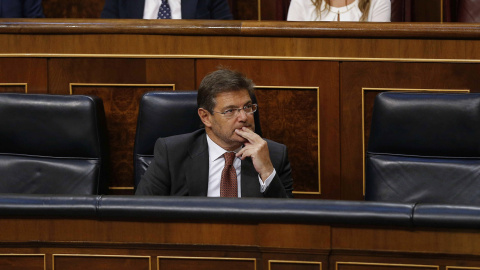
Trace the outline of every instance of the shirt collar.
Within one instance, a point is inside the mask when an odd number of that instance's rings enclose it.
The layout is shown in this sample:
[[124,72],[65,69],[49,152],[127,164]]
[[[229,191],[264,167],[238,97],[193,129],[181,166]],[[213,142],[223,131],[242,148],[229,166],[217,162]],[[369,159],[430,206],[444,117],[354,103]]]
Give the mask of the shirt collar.
[[[212,140],[210,138],[208,135],[209,134],[206,134],[208,147],[209,157],[210,161],[212,162],[222,157],[225,152],[231,152],[224,149],[217,144]],[[233,152],[237,153],[243,147],[236,148]]]

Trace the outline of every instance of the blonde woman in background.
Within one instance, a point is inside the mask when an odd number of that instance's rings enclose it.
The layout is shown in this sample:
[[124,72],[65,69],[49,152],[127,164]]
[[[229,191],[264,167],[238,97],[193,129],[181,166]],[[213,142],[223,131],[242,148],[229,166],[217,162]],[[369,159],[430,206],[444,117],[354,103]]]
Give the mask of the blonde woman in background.
[[291,0],[287,18],[288,21],[364,21],[389,22],[391,17],[391,4],[390,0]]

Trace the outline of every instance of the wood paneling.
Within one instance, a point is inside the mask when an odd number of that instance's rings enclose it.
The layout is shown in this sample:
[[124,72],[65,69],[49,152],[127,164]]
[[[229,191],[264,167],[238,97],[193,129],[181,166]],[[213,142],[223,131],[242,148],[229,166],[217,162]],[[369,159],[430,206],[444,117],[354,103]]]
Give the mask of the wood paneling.
[[71,89],[73,94],[80,94],[95,95],[101,97],[104,103],[107,120],[112,171],[110,179],[111,194],[133,194],[133,147],[135,135],[139,101],[142,95],[148,91],[171,91],[177,89],[177,83],[181,90],[192,90],[195,86],[194,77],[193,60],[187,59],[144,59],[92,58],[55,58],[49,60],[49,93],[56,94],[69,94]]
[[269,261],[269,269],[272,270],[322,270],[322,266],[321,262],[313,262],[291,261]]
[[408,59],[452,59],[459,60],[480,59],[480,42],[477,38],[480,30],[469,24],[428,24],[370,23],[360,27],[358,23],[336,23],[312,22],[308,24],[300,22],[210,21],[200,21],[194,24],[190,21],[176,20],[165,22],[158,22],[150,20],[99,20],[57,22],[53,20],[41,20],[42,24],[29,21],[8,22],[8,27],[2,28],[0,42],[1,53],[24,54],[82,54],[85,58],[93,55],[114,54],[118,57],[124,57],[128,54],[137,57],[156,58],[164,54],[166,59],[174,55],[180,58],[187,56],[194,58],[208,56],[243,57],[301,57],[314,58],[325,57],[329,59],[341,57],[347,60],[360,60],[351,58],[387,59],[402,61]]
[[175,84],[175,89],[184,90],[191,90],[195,88],[194,73],[194,59],[152,59],[132,58],[128,59],[116,58],[55,58],[49,60],[49,72],[48,76],[49,86],[49,92],[55,94],[69,94],[69,83],[84,83],[137,84]]
[[196,90],[197,88],[195,84],[195,59],[146,59],[146,83],[154,84],[163,83],[174,84],[177,91],[186,90]]
[[198,257],[163,257],[161,256],[157,258],[158,262],[158,269],[179,270],[188,270],[192,269],[201,270],[219,269],[240,270],[256,270],[256,260],[253,258],[225,258],[227,257],[220,258]]
[[417,22],[442,22],[443,18],[442,9],[443,0],[417,0],[412,2],[412,21]]
[[[355,22],[295,22],[249,21],[175,20],[112,19],[107,20],[103,19],[72,19],[68,20],[42,19],[33,20],[29,19],[0,19],[0,24],[9,26],[0,29],[0,33],[6,35],[19,33],[40,36],[32,36],[40,40],[49,38],[41,36],[45,34],[62,35],[66,34],[75,35],[81,34],[85,36],[107,34],[111,37],[123,34],[127,40],[133,35],[139,37],[157,38],[149,35],[174,36],[186,36],[190,35],[209,36],[226,36],[279,37],[302,38],[310,37],[325,38],[348,38],[411,39],[416,37],[420,40],[426,39],[435,39],[438,43],[442,40],[454,40],[477,39],[479,30],[474,24],[464,23],[418,23],[414,24],[394,23],[380,23],[370,22],[366,24]],[[131,40],[131,44],[136,44],[139,40]],[[64,41],[72,38],[65,36]],[[11,40],[5,44],[12,44]],[[108,37],[102,41],[108,41]],[[50,44],[59,47],[58,44]],[[43,47],[39,49],[49,49]]]
[[53,256],[53,268],[57,270],[83,270],[87,269],[110,270],[151,270],[150,263],[150,257],[144,257],[142,258],[130,256],[121,256],[81,255],[61,255],[57,254]]
[[139,84],[137,85],[128,85],[124,86],[120,84],[104,86],[100,85],[80,85],[72,85],[72,94],[87,95],[94,95],[99,97],[103,100],[107,124],[109,144],[111,168],[110,180],[111,179],[110,187],[133,187],[133,152],[138,114],[138,109],[141,97],[147,92],[152,91],[173,91],[173,86],[164,85],[152,86]]
[[304,249],[328,249],[331,240],[330,237],[330,228],[327,226],[318,225],[296,224],[299,226],[291,226],[294,224],[260,224],[259,226],[260,233],[257,239],[262,246],[277,248],[286,247]]
[[146,68],[145,59],[128,59],[82,58],[54,58],[49,60],[48,69],[49,93],[56,94],[69,94],[69,88],[71,83],[98,83],[104,84],[108,83],[115,84],[141,84],[146,82]]
[[42,254],[0,254],[0,269],[5,270],[45,270],[45,256]]
[[[272,139],[287,145],[294,175],[295,191],[318,191],[318,173],[320,173],[320,179],[330,179],[321,183],[322,195],[308,195],[312,197],[333,198],[339,195],[339,148],[338,143],[339,128],[338,78],[338,63],[328,62],[290,61],[282,62],[278,61],[244,60],[197,60],[197,86],[207,73],[215,70],[219,65],[240,71],[253,80],[258,87],[258,101],[263,135],[267,138]],[[320,168],[318,168],[318,144],[320,144]],[[295,197],[304,197],[301,193]],[[318,98],[316,91],[312,89],[318,89]],[[321,133],[318,139],[318,129]]]
[[279,5],[281,5],[281,1],[273,0],[257,0],[261,2],[260,16],[260,20],[282,20],[278,18],[277,17],[277,10]]
[[260,19],[258,15],[258,6],[259,1],[261,2],[262,0],[231,0],[230,3],[232,14],[235,20],[258,20]]
[[267,88],[257,87],[256,91],[259,107],[260,120],[264,137],[288,145],[289,153],[289,158],[291,162],[293,179],[300,179],[294,182],[294,188],[295,192],[320,192],[320,185],[321,181],[320,174],[319,161],[320,157],[318,144],[319,124],[317,105],[318,101],[318,88],[304,89],[300,89],[293,87],[284,89],[276,88]]
[[338,262],[336,270],[396,270],[394,269],[403,270],[439,270],[439,266],[431,265],[430,266],[426,265],[418,265],[404,264],[382,263],[372,263],[350,262]]
[[18,83],[0,83],[0,92],[3,93],[27,93],[27,83],[22,84]]
[[[130,55],[146,57],[156,57],[156,55],[165,55],[169,57],[173,55],[188,56],[194,58],[200,56],[222,56],[236,58],[241,56],[248,58],[255,56],[260,58],[269,57],[297,58],[305,57],[326,58],[317,60],[339,60],[335,58],[347,58],[344,60],[365,60],[379,58],[394,58],[390,60],[404,60],[408,58],[429,59],[457,59],[461,60],[472,59],[480,60],[480,41],[476,40],[467,42],[463,40],[431,40],[375,39],[357,39],[346,37],[340,43],[338,39],[326,37],[329,35],[340,34],[327,32],[325,37],[315,38],[267,37],[235,36],[206,36],[128,35],[114,34],[106,36],[90,35],[47,35],[40,39],[32,35],[5,35],[6,39],[0,39],[0,46],[3,53],[68,54],[83,54],[85,58],[93,54],[115,54],[121,57]],[[255,24],[245,28],[245,33],[260,34],[255,29],[262,26]],[[321,29],[310,29],[313,34],[322,33]],[[356,34],[353,29],[349,32],[341,33],[341,35]],[[272,33],[279,32],[284,30],[273,29]],[[37,45],[33,47],[27,45],[33,43]],[[295,27],[293,26],[285,25],[286,28]],[[416,32],[412,28],[412,34]]]
[[104,4],[104,0],[42,0],[43,4],[44,12],[46,18],[99,18]]
[[299,224],[217,223],[205,221],[196,223],[137,220],[126,221],[118,220],[53,219],[1,218],[0,265],[4,269],[42,269],[43,256],[38,254],[46,254],[46,269],[148,269],[150,261],[153,270],[157,268],[157,257],[159,269],[254,269],[255,263],[258,269],[307,269],[336,270],[353,269],[357,270],[374,269],[382,270],[387,269],[430,270],[439,268],[445,270],[447,265],[452,269],[477,269],[480,265],[480,235],[477,230],[465,230],[438,228],[399,228],[388,226],[339,226],[332,224],[319,225]]
[[[181,223],[169,222],[165,223],[157,222],[126,221],[122,222],[89,220],[42,220],[26,219],[8,220],[2,219],[0,223],[2,227],[2,242],[27,242],[31,241],[48,242],[78,242],[93,241],[98,243],[107,242],[126,243],[163,244],[180,244],[193,245],[198,242],[207,245],[216,245],[237,246],[258,245],[262,242],[258,238],[259,231],[264,233],[263,228],[259,228],[254,224],[231,224],[209,223]],[[287,236],[291,243],[276,241],[286,246],[301,246],[300,242],[293,237],[293,232]],[[311,226],[308,231],[302,232],[302,235],[316,235],[318,226]],[[267,239],[268,243],[274,241]]]
[[[381,63],[360,62],[356,63],[341,63],[341,80],[340,101],[342,105],[341,116],[341,144],[342,184],[343,188],[341,198],[346,199],[363,199],[363,154],[362,135],[364,131],[362,127],[362,116],[366,116],[365,126],[366,138],[368,139],[368,128],[370,124],[368,119],[371,119],[371,113],[373,106],[373,98],[378,93],[367,91],[366,99],[362,101],[362,88],[393,88],[416,89],[437,89],[441,90],[458,89],[464,89],[479,93],[480,88],[476,82],[477,75],[480,71],[480,66],[473,64],[409,63]],[[362,102],[365,102],[365,108],[362,112]]]
[[435,249],[438,253],[447,254],[459,254],[463,253],[478,256],[480,255],[480,245],[476,244],[480,242],[480,235],[474,231],[470,230],[451,230],[447,231],[443,230],[427,229],[419,231],[415,230],[388,228],[353,228],[340,227],[332,229],[332,245],[335,249],[342,250],[350,249],[389,252],[420,252]]
[[27,84],[28,93],[47,93],[47,60],[40,58],[0,58],[0,91],[5,92],[26,92],[23,86],[8,86],[3,84],[19,83],[23,84]]

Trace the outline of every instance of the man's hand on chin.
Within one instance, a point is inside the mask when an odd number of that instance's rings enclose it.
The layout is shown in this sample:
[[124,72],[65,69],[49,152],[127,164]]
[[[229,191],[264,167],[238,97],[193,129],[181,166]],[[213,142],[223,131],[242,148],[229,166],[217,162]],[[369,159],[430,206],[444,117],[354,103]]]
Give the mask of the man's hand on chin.
[[254,167],[264,182],[272,173],[274,169],[270,159],[268,147],[267,142],[257,134],[248,127],[244,127],[241,129],[236,129],[235,132],[240,136],[248,140],[244,143],[244,147],[235,155],[243,160],[247,157],[251,157]]

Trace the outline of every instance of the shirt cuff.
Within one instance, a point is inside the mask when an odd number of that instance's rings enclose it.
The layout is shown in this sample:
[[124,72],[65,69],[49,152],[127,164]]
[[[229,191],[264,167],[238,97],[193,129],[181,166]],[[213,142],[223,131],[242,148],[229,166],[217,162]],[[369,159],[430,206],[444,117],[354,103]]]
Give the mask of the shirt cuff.
[[259,174],[258,177],[260,185],[260,192],[262,193],[266,192],[265,191],[268,187],[272,181],[276,174],[275,168],[273,171],[265,181],[266,182],[263,182]]

